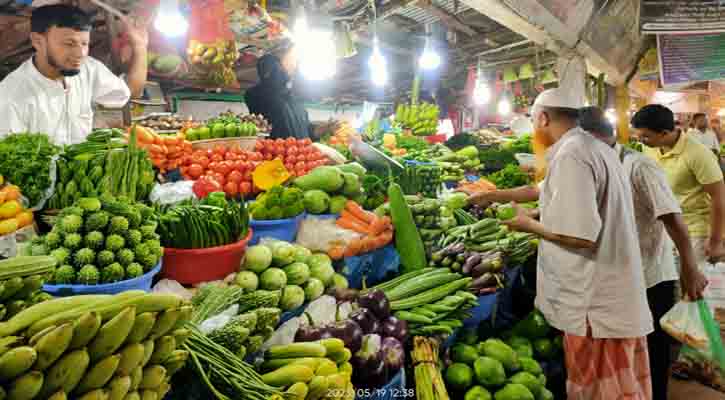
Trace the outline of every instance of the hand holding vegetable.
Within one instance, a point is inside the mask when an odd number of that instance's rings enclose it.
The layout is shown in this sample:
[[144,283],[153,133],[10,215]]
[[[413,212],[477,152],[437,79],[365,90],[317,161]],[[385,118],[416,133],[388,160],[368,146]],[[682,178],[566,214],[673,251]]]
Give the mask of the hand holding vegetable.
[[520,232],[535,233],[535,226],[537,223],[534,219],[530,217],[527,211],[522,207],[516,203],[511,203],[511,207],[513,208],[515,214],[512,218],[508,219],[500,218],[503,219],[501,223],[507,226],[511,229]]

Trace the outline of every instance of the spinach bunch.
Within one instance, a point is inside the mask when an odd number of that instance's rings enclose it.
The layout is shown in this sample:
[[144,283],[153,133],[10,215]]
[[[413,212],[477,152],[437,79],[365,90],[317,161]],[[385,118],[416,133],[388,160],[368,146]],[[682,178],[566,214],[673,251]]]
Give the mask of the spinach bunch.
[[60,148],[52,144],[47,135],[36,133],[19,133],[8,136],[0,141],[0,175],[4,176],[7,181],[20,187],[22,193],[29,201],[31,206],[35,206],[42,198],[45,192],[51,186],[50,167],[52,157],[60,152]]

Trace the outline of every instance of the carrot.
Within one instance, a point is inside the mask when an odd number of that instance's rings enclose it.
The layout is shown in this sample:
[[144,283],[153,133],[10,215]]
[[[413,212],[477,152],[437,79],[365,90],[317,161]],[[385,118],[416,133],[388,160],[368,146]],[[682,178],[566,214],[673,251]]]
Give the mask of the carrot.
[[342,218],[351,220],[356,222],[362,225],[368,226],[369,224],[365,221],[359,218],[349,211],[343,209],[340,214]]
[[375,218],[370,225],[370,232],[372,236],[377,236],[381,234],[385,229],[384,221],[380,218]]
[[375,240],[373,236],[365,236],[361,241],[361,247],[360,252],[362,253],[366,253],[371,251],[375,249],[374,244]]
[[368,226],[363,224],[358,221],[347,218],[342,217],[337,220],[336,225],[345,229],[348,229],[359,233],[366,234],[366,235],[370,233],[370,230]]
[[371,224],[376,217],[374,213],[369,212],[365,210],[358,204],[355,201],[349,200],[346,202],[345,209],[352,213],[356,217],[366,223]]
[[392,241],[394,236],[394,233],[392,229],[389,229],[385,231],[380,235],[380,238],[384,239],[386,245]]
[[342,259],[344,256],[345,249],[341,246],[332,246],[328,251],[328,255],[331,259],[336,260]]
[[349,243],[348,244],[344,251],[344,256],[347,257],[351,257],[356,255],[359,254],[362,247],[362,242],[359,240],[354,240]]

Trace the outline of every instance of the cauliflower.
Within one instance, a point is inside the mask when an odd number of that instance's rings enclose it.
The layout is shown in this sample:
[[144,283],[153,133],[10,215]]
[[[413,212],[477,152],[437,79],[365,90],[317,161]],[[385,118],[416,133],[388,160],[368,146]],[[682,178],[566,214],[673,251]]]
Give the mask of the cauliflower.
[[132,248],[136,246],[142,242],[143,238],[142,233],[138,230],[134,229],[130,229],[132,230],[127,231],[125,237],[127,246]]
[[64,239],[63,246],[70,250],[75,250],[79,248],[80,248],[82,242],[82,238],[80,234],[74,233],[70,233],[72,234],[67,234]]
[[108,213],[104,211],[99,211],[92,214],[86,218],[85,225],[85,229],[88,231],[102,231],[108,224],[110,218]]
[[129,228],[129,221],[127,218],[120,216],[115,216],[110,219],[109,232],[119,234],[126,232]]
[[118,261],[121,265],[126,266],[130,265],[134,261],[135,257],[135,255],[133,251],[129,249],[123,249],[119,251],[117,255]]
[[58,232],[50,231],[45,237],[45,245],[46,245],[48,249],[52,250],[58,248],[61,244],[62,240],[61,236]]
[[54,284],[71,284],[75,283],[76,278],[76,274],[74,268],[70,265],[65,264],[56,269],[53,275],[52,280]]
[[97,250],[103,247],[105,236],[99,231],[91,231],[86,235],[85,240],[85,246],[92,249]]
[[70,252],[67,248],[61,247],[60,247],[50,252],[50,257],[51,255],[55,259],[58,265],[61,265],[66,264],[70,257]]
[[129,264],[126,268],[125,274],[127,279],[132,279],[143,275],[144,273],[144,268],[138,263],[134,262],[134,263]]
[[97,268],[93,265],[88,264],[82,267],[78,273],[77,278],[79,284],[88,285],[95,285],[99,283],[100,278],[100,274]]
[[97,258],[97,264],[103,267],[107,266],[115,261],[115,254],[111,251],[107,250],[103,250],[98,253]]
[[116,262],[104,267],[101,271],[101,279],[103,283],[111,283],[120,281],[124,279],[125,275],[125,271],[122,265]]
[[74,261],[76,265],[81,266],[94,263],[95,257],[95,253],[92,249],[88,248],[82,248],[75,253],[74,257]]
[[112,251],[117,251],[121,249],[125,246],[125,241],[123,237],[117,234],[110,234],[106,239],[106,249]]

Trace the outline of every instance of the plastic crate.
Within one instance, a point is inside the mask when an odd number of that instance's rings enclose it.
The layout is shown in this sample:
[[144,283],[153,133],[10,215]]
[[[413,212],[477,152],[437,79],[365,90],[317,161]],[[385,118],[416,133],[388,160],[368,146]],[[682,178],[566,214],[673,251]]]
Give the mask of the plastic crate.
[[162,268],[162,260],[154,268],[145,274],[139,277],[131,279],[113,283],[94,285],[70,285],[66,284],[58,285],[43,285],[43,291],[57,297],[61,297],[77,295],[94,294],[115,294],[131,290],[142,290],[150,292],[154,276],[157,275]]
[[163,276],[183,284],[192,284],[223,279],[228,275],[238,270],[248,244],[255,232],[251,228],[246,238],[237,242],[227,245],[201,249],[180,249],[166,248],[164,254],[164,263]]
[[301,222],[304,219],[305,215],[304,213],[293,218],[274,220],[258,220],[250,219],[250,227],[253,229],[254,233],[249,245],[257,245],[262,238],[271,238],[283,241],[294,242]]
[[379,388],[371,389],[360,389],[356,388],[356,400],[382,400],[405,399],[410,398],[406,390],[405,368],[401,368],[397,374],[385,385]]

